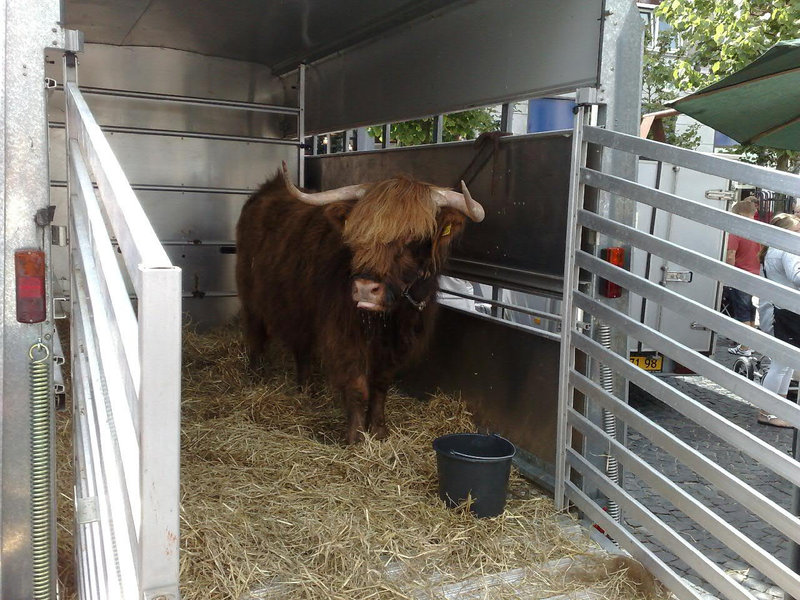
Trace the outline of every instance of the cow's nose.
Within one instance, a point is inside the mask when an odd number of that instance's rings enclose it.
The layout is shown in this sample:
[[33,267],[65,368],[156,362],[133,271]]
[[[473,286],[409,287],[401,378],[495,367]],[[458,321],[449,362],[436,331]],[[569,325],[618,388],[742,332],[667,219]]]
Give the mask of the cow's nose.
[[353,282],[352,292],[353,300],[357,303],[357,307],[368,310],[384,310],[383,304],[385,299],[385,286],[381,283],[366,279],[355,279]]

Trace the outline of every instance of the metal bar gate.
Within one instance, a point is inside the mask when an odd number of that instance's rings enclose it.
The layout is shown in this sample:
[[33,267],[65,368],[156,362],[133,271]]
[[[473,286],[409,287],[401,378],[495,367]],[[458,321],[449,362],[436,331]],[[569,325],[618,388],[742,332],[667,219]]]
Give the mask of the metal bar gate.
[[[82,96],[73,77],[65,83],[70,207],[71,274],[71,339],[76,489],[75,553],[80,598],[174,600],[178,599],[180,359],[181,345],[181,272],[169,261],[113,153]],[[137,300],[136,311],[130,301],[126,278]],[[119,261],[110,237],[114,237],[122,257]]]
[[[622,246],[638,248],[800,314],[800,292],[778,284],[597,214],[583,203],[587,188],[610,193],[613,203],[619,196],[792,253],[800,253],[800,234],[755,221],[587,167],[589,143],[602,152],[625,152],[748,183],[791,196],[800,196],[800,177],[589,126],[582,107],[575,118],[563,304],[564,322],[560,362],[558,446],[556,470],[556,503],[562,507],[570,502],[605,530],[609,536],[656,575],[678,598],[701,598],[700,591],[676,573],[644,543],[669,550],[726,599],[754,599],[753,593],[640,502],[620,484],[587,459],[586,446],[591,445],[642,482],[793,597],[800,598],[800,576],[744,534],[732,523],[691,495],[689,491],[626,446],[625,442],[585,417],[591,404],[610,413],[620,424],[633,429],[720,492],[749,511],[789,541],[800,544],[800,518],[706,456],[598,384],[592,372],[607,368],[627,385],[631,382],[740,452],[794,486],[800,486],[800,465],[796,459],[758,438],[715,411],[633,364],[594,339],[599,328],[609,327],[641,342],[723,387],[761,409],[800,427],[800,407],[688,348],[598,298],[594,291],[600,277],[669,310],[691,316],[692,320],[788,365],[800,365],[800,350],[654,283],[598,258],[592,241],[600,234]],[[621,510],[617,520],[611,512],[610,505]],[[588,488],[598,491],[595,498],[583,491]],[[575,367],[585,361],[587,369]],[[578,353],[587,360],[576,361]]]

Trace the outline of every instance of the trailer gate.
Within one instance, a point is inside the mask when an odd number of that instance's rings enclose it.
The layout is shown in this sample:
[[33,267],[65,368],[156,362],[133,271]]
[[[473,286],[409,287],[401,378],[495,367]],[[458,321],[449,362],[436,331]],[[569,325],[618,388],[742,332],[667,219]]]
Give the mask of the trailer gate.
[[[76,488],[75,554],[80,598],[178,599],[180,375],[181,333],[181,271],[171,264],[75,82],[73,56],[68,54],[65,85],[71,253],[71,340]],[[130,281],[138,304],[134,311],[124,278]],[[110,237],[114,237],[122,257],[120,263]]]
[[[605,412],[612,420],[634,429],[718,490],[793,541],[800,544],[800,519],[626,403],[626,393],[615,392],[606,380],[609,373],[624,384],[636,385],[795,486],[800,486],[800,466],[795,458],[770,445],[611,350],[598,333],[606,327],[640,341],[720,385],[760,408],[800,427],[800,407],[647,326],[593,292],[600,277],[671,311],[691,315],[692,320],[787,364],[800,364],[800,350],[597,257],[594,239],[612,240],[614,245],[638,248],[799,313],[800,293],[603,216],[584,202],[584,192],[600,194],[612,203],[634,201],[796,254],[799,235],[587,167],[589,150],[628,153],[718,175],[793,196],[800,196],[800,177],[690,151],[587,125],[585,108],[579,108],[574,129],[563,304],[564,312],[560,366],[558,445],[556,464],[556,503],[561,506],[572,503],[657,576],[679,598],[700,598],[699,592],[660,560],[630,528],[631,523],[639,524],[651,541],[677,555],[726,599],[753,599],[753,594],[624,489],[618,477],[612,477],[615,463],[643,482],[789,594],[800,598],[800,576],[732,525],[630,449],[607,428],[601,428],[584,415],[592,410]],[[589,460],[591,454],[603,454],[608,465],[605,472]],[[576,354],[587,357],[588,369],[576,368]]]

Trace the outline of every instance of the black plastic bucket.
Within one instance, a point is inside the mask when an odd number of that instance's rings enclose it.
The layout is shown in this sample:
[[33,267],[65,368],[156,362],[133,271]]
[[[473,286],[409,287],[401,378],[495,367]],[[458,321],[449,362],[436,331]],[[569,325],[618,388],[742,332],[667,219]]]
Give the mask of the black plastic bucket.
[[512,459],[515,453],[515,447],[511,442],[497,435],[469,433],[462,433],[442,436],[434,440],[433,446],[437,454],[437,463],[439,478],[439,497],[452,508],[463,502],[470,496],[472,500],[470,510],[476,517],[491,517],[502,513],[505,507],[507,487]]

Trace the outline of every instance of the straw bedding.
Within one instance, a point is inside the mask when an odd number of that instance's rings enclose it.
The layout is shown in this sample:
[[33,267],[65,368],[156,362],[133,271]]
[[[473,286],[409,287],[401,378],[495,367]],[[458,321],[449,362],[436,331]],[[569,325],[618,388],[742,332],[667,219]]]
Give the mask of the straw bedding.
[[[383,442],[372,439],[350,447],[343,444],[344,420],[340,407],[318,378],[306,392],[297,393],[293,379],[293,366],[277,352],[270,356],[271,367],[259,378],[248,373],[238,334],[225,330],[203,335],[186,331],[184,339],[181,530],[181,593],[183,600],[284,598],[321,599],[444,598],[449,585],[470,579],[474,582],[471,598],[544,598],[581,589],[589,581],[606,598],[648,598],[653,592],[652,581],[643,586],[626,561],[602,559],[586,539],[566,533],[550,498],[543,496],[513,472],[507,509],[499,518],[476,519],[465,509],[448,510],[438,498],[433,438],[445,433],[476,430],[462,401],[440,394],[424,402],[393,393],[386,404],[391,433]],[[589,567],[572,573],[530,567],[568,557],[581,557]],[[61,578],[69,589],[73,584],[67,539],[60,548]],[[515,586],[500,582],[488,587],[484,578],[510,572],[517,573]],[[60,514],[60,538],[71,527],[68,507]],[[62,500],[71,494],[66,469],[60,469]],[[59,423],[59,431],[68,433],[68,424]]]

